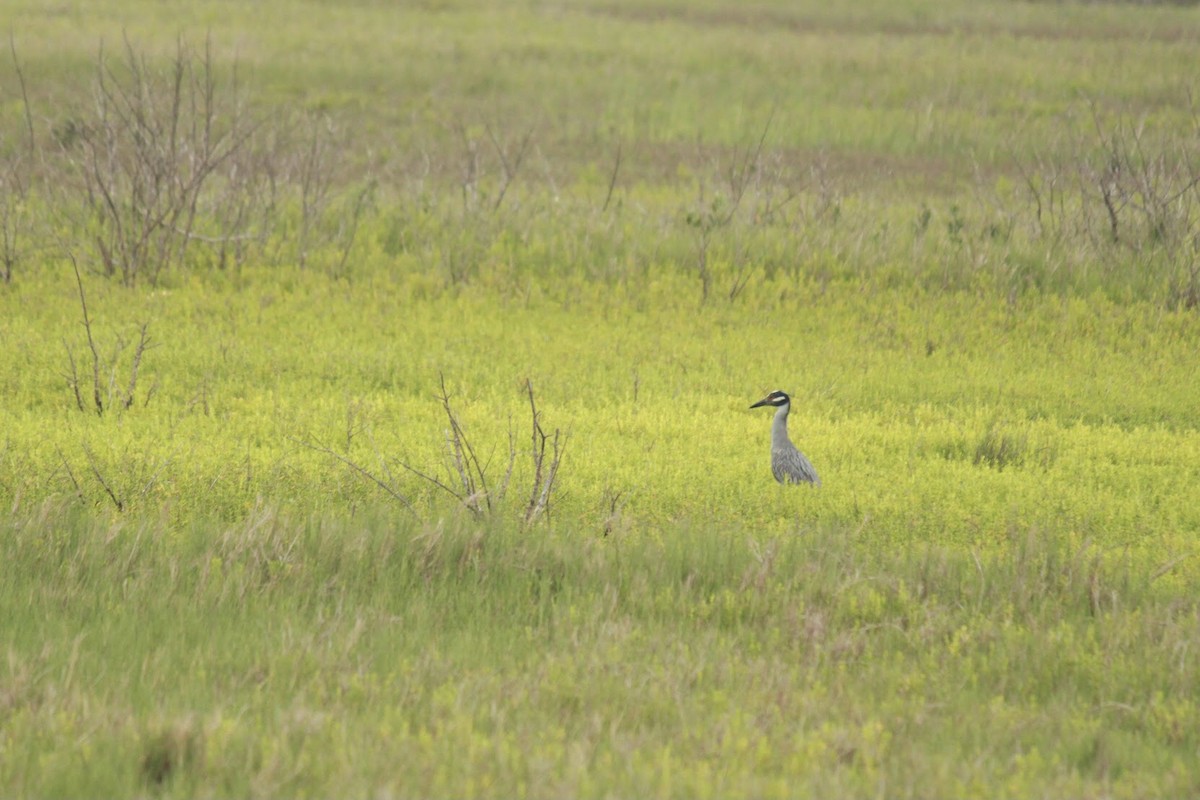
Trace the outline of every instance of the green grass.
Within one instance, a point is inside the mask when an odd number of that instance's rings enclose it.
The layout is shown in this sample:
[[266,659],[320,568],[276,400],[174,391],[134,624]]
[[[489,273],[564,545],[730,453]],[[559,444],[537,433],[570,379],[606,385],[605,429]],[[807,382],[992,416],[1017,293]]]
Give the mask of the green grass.
[[[17,234],[10,279],[0,289],[0,796],[1181,797],[1200,793],[1195,625],[1200,581],[1200,434],[1195,343],[1199,341],[1194,108],[1187,99],[1200,31],[1187,7],[990,2],[810,3],[191,3],[112,1],[87,4],[7,3],[2,11],[28,90],[37,159],[26,153],[25,103],[14,80],[0,94],[3,230]],[[284,149],[277,217],[232,264],[207,240],[160,274],[102,275],[69,132],[87,120],[99,41],[114,60],[125,35],[151,67],[208,33],[220,81],[238,79],[268,126],[298,116],[328,132],[329,204],[308,220]],[[438,392],[441,378],[493,490],[516,452],[508,491],[479,516],[404,465],[456,487]],[[776,387],[793,394],[792,435],[823,477],[820,490],[775,485],[768,466],[769,412],[747,406]],[[548,516],[524,521],[533,479],[527,379],[546,431],[567,437]],[[1118,177],[1147,181],[1120,206],[1116,241],[1100,192]],[[105,412],[96,414],[83,285]],[[197,230],[212,239],[221,210],[206,196]],[[151,337],[124,408],[141,325]],[[504,179],[528,132],[531,144],[513,181]]]
[[79,795],[103,786],[108,794],[394,794],[773,796],[800,794],[1006,796],[1081,794],[1099,786],[1115,796],[1184,795],[1195,790],[1195,663],[1185,652],[1196,605],[1160,588],[1148,571],[1085,547],[1074,551],[1031,534],[1008,557],[981,557],[926,544],[888,553],[866,541],[861,531],[803,526],[776,536],[710,526],[683,526],[666,536],[582,537],[572,533],[443,523],[419,527],[379,512],[339,520],[297,517],[261,506],[236,526],[194,526],[164,537],[155,525],[79,517],[47,536],[59,508],[11,521],[4,533],[3,611],[11,622],[4,698],[7,793]]
[[[90,304],[100,348],[107,358],[119,336],[132,342],[138,320],[149,320],[154,345],[142,360],[136,406],[100,415],[75,411],[63,343],[38,332],[59,330],[82,364],[89,356],[66,281],[15,286],[7,296],[14,313],[5,331],[13,357],[0,379],[11,397],[3,456],[8,496],[21,503],[79,494],[89,504],[113,505],[93,465],[131,511],[167,512],[175,523],[205,516],[236,520],[261,496],[317,513],[384,499],[376,486],[308,443],[327,447],[380,475],[390,463],[394,488],[434,514],[441,493],[395,462],[438,473],[443,462],[445,420],[434,396],[443,373],[468,433],[501,473],[511,430],[522,443],[513,486],[528,485],[526,377],[535,385],[545,426],[569,433],[558,506],[565,520],[598,520],[611,493],[639,526],[702,517],[725,523],[777,526],[801,516],[856,526],[865,517],[881,539],[989,544],[1010,524],[1047,525],[1118,546],[1185,547],[1197,523],[1197,417],[1191,398],[1195,371],[1184,356],[1200,322],[1194,314],[1164,312],[1147,305],[1043,298],[1010,308],[963,295],[923,296],[903,291],[760,282],[736,305],[697,310],[686,297],[686,278],[663,278],[656,287],[619,293],[586,285],[550,289],[537,297],[500,299],[487,287],[420,299],[403,282],[383,277],[360,286],[332,284],[320,274],[275,276],[143,293],[95,282]],[[748,410],[749,403],[777,385],[798,397],[791,422],[794,439],[814,458],[828,485],[819,493],[777,492],[767,469],[769,414]],[[131,345],[115,360],[118,391],[128,380]],[[35,297],[61,296],[63,303],[36,310]]]
[[[12,287],[5,327],[5,437],[0,472],[9,514],[3,536],[5,790],[11,794],[140,794],[458,794],[869,795],[1188,794],[1195,766],[1194,660],[1187,645],[1195,612],[1198,449],[1189,352],[1198,318],[1145,305],[1043,298],[1012,309],[963,295],[937,296],[840,284],[808,291],[761,284],[734,307],[671,303],[672,285],[617,296],[585,286],[507,301],[486,288],[417,299],[389,279],[346,287],[317,274],[276,274],[148,292],[92,281],[91,307],[104,351],[146,317],[158,347],[145,355],[139,384],[158,386],[148,404],[100,415],[75,410],[57,331],[83,356],[68,280]],[[521,380],[533,379],[545,425],[570,434],[549,522],[518,525],[530,476],[523,443],[510,492],[491,522],[475,522],[446,496],[395,464],[399,459],[451,481],[435,393],[443,371],[463,422],[497,477],[510,430],[528,435]],[[822,471],[819,492],[777,487],[767,469],[767,418],[746,406],[776,383],[794,389],[793,435]],[[421,521],[348,466],[301,443],[317,442],[383,477],[413,502]],[[763,319],[796,319],[793,345],[772,349]]]

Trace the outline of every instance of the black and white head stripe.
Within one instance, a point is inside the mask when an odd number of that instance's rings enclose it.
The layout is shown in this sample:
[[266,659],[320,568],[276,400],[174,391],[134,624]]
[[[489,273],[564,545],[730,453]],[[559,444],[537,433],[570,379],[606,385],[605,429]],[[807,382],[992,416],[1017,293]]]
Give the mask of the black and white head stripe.
[[781,390],[776,390],[767,395],[767,396],[750,407],[753,408],[770,405],[768,406],[780,407],[789,403],[790,399],[788,395]]

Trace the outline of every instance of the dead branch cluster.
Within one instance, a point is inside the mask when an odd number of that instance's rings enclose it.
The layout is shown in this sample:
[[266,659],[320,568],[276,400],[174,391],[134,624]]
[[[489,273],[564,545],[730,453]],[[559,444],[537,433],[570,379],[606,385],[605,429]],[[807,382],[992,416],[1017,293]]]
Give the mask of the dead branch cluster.
[[124,60],[114,65],[102,50],[98,58],[93,112],[74,130],[73,141],[62,142],[75,175],[81,180],[86,209],[90,212],[90,239],[103,271],[132,284],[140,275],[154,281],[165,268],[182,262],[195,239],[197,216],[207,188],[255,131],[239,111],[237,92],[219,93],[210,48],[196,55],[181,42],[166,74],[155,72],[126,40]]
[[10,34],[10,50],[21,95],[27,131],[26,146],[7,153],[0,168],[0,279],[5,283],[11,283],[15,269],[30,251],[33,234],[34,216],[28,208],[29,195],[32,171],[31,166],[37,151],[32,115],[24,73],[16,56],[15,44]]
[[498,125],[487,122],[472,126],[461,117],[447,127],[447,135],[458,143],[457,166],[454,178],[461,202],[457,215],[456,233],[459,237],[455,247],[440,249],[440,257],[447,280],[454,285],[463,284],[476,274],[489,249],[502,230],[504,213],[515,204],[511,201],[505,206],[506,200],[536,146],[534,140],[535,126],[528,126],[517,136],[511,137]]
[[[374,205],[374,180],[349,180],[360,166],[345,163],[353,143],[345,128],[325,112],[270,113],[251,99],[234,65],[217,56],[209,40],[196,48],[180,40],[167,58],[149,57],[126,38],[117,49],[99,49],[86,99],[67,98],[45,127],[33,107],[16,46],[9,47],[25,125],[0,154],[0,282],[8,282],[32,253],[57,245],[85,268],[129,283],[156,282],[165,272],[195,266],[236,268],[248,262],[322,265],[335,275],[345,275],[362,223]],[[1106,117],[1093,106],[1090,119],[1071,125],[1052,155],[1023,152],[1015,159],[1024,194],[1002,208],[1006,237],[1022,218],[1044,240],[1074,243],[1092,255],[1116,252],[1158,255],[1182,276],[1181,298],[1190,305],[1200,302],[1200,115],[1194,114],[1193,135],[1160,135],[1144,122]],[[757,272],[772,271],[773,228],[781,224],[800,246],[823,225],[831,231],[840,217],[841,197],[817,158],[796,159],[769,144],[775,117],[773,112],[736,147],[698,147],[696,192],[677,220],[685,237],[679,259],[694,264],[703,303],[722,280],[727,299],[737,300]],[[512,227],[522,199],[514,188],[541,159],[546,181],[557,197],[557,185],[530,124],[508,129],[497,120],[471,122],[461,117],[447,124],[436,145],[444,158],[422,151],[425,172],[448,168],[458,202],[449,201],[456,240],[429,245],[452,285],[472,279]],[[613,201],[630,153],[617,141],[602,195],[596,194],[595,211],[606,219],[619,215],[622,203]],[[964,242],[958,218],[947,224],[953,243]],[[921,233],[928,227],[928,215],[917,221]]]
[[[318,250],[334,272],[343,270],[372,196],[373,183],[342,186],[342,163],[346,145],[339,127],[323,113],[266,114],[252,103],[240,81],[237,64],[223,70],[208,40],[198,49],[180,40],[167,62],[146,55],[125,38],[118,54],[101,48],[96,58],[90,95],[84,100],[68,99],[54,114],[44,136],[40,133],[15,45],[9,49],[24,108],[27,143],[0,154],[0,280],[10,281],[16,266],[45,239],[81,261],[86,268],[129,284],[157,282],[165,271],[205,263],[221,268],[241,266],[253,252],[275,263],[308,264]],[[27,206],[34,195],[56,219],[44,232]]]
[[[509,491],[519,453],[516,436],[510,424],[507,446],[507,457],[501,474],[493,469],[490,459],[483,460],[454,407],[443,376],[439,375],[438,401],[446,418],[445,451],[441,472],[419,468],[404,460],[386,458],[376,453],[381,466],[377,474],[349,456],[312,441],[297,441],[304,446],[319,451],[350,468],[354,473],[374,484],[416,516],[420,516],[410,497],[400,489],[391,466],[396,465],[430,485],[476,517],[491,517],[500,509]],[[567,435],[558,428],[549,433],[543,428],[531,381],[526,380],[525,387],[530,413],[530,473],[528,491],[521,505],[521,518],[524,524],[530,524],[549,514],[559,472],[566,446]]]
[[[712,290],[715,275],[711,253],[718,242],[726,245],[731,268],[730,282],[726,293],[729,300],[735,300],[747,285],[752,275],[753,263],[747,252],[749,241],[766,226],[782,219],[785,211],[800,194],[800,189],[783,158],[767,151],[767,143],[774,119],[773,109],[759,133],[743,146],[735,147],[726,156],[718,155],[712,171],[720,177],[717,190],[710,193],[706,181],[698,181],[696,202],[685,214],[685,222],[692,229],[697,273],[701,284],[701,303],[706,302]],[[799,230],[796,219],[791,221],[793,229]]]
[[[111,471],[105,466],[87,441],[83,441],[80,445],[87,462],[87,468],[98,487],[111,502],[117,512],[124,512],[131,503],[148,495],[160,485],[160,480],[172,463],[171,457],[152,462],[143,462],[136,465],[126,464],[120,472],[123,479],[119,482],[110,476]],[[87,494],[83,484],[72,467],[70,461],[60,448],[56,448],[62,468],[71,484],[75,496],[81,503],[86,502]]]
[[1159,249],[1173,259],[1183,256],[1192,261],[1200,247],[1200,113],[1192,103],[1193,130],[1191,138],[1164,138],[1149,131],[1146,120],[1105,116],[1093,103],[1085,130],[1068,122],[1064,134],[1069,140],[1059,144],[1078,155],[1073,161],[1036,154],[1015,159],[1027,195],[1035,234],[1057,243],[1067,240],[1088,242],[1092,250],[1100,253],[1112,247],[1142,254]]
[[[439,376],[439,400],[449,425],[445,433],[448,471],[452,479],[447,482],[401,461],[401,466],[450,495],[475,515],[491,514],[507,495],[518,453],[514,434],[510,426],[508,441],[508,459],[503,473],[490,487],[488,482],[489,464],[480,461],[478,454],[450,401],[443,376]],[[527,380],[525,386],[530,408],[531,422],[530,428],[531,446],[529,451],[532,469],[528,497],[523,506],[522,518],[525,523],[531,523],[549,511],[551,498],[566,444],[566,435],[556,428],[550,435],[543,429],[531,382]]]
[[[72,256],[72,262],[81,306],[82,322],[85,331],[90,365],[90,382],[86,389],[71,344],[64,340],[69,370],[65,376],[79,410],[84,411],[91,407],[97,415],[103,415],[109,408],[130,409],[136,401],[139,372],[145,352],[152,346],[148,334],[148,323],[142,323],[139,329],[138,338],[128,365],[128,379],[123,386],[117,371],[121,355],[129,346],[129,341],[118,339],[111,356],[106,358],[102,355],[94,334],[82,277],[78,265]],[[148,404],[158,384],[153,384],[143,397],[143,404]],[[84,393],[89,393],[89,399],[85,400]]]
[[139,372],[150,341],[144,322],[133,343],[119,336],[110,355],[100,343],[100,328],[90,310],[84,284],[89,272],[118,280],[126,285],[158,282],[164,273],[205,262],[220,268],[240,267],[253,253],[273,263],[308,264],[318,250],[333,274],[343,274],[362,217],[371,202],[373,186],[368,183],[341,199],[337,190],[344,142],[336,125],[323,114],[265,115],[254,109],[240,83],[237,66],[221,70],[208,39],[199,50],[180,40],[167,62],[145,56],[127,38],[116,55],[100,48],[87,100],[65,102],[44,137],[40,135],[17,49],[10,38],[10,54],[24,110],[25,141],[0,153],[0,282],[8,283],[31,254],[42,250],[59,252],[74,270],[87,348],[81,359],[67,341],[66,378],[77,408],[102,413],[135,405]]

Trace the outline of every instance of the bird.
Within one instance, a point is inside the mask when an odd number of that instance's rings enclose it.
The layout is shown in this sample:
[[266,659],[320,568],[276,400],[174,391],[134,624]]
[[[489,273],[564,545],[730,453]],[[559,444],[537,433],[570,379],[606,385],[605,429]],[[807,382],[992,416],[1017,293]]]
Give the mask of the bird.
[[777,481],[783,484],[792,483],[805,483],[820,487],[821,482],[813,466],[807,457],[793,445],[787,433],[787,420],[790,409],[790,396],[783,391],[777,389],[749,407],[773,406],[777,409],[773,420],[771,438],[771,466],[773,474]]

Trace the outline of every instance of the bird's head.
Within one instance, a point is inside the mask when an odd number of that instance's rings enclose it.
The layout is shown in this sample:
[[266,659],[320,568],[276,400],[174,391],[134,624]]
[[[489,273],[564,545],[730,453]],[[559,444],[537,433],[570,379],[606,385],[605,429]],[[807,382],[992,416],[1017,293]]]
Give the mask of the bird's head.
[[761,400],[753,404],[750,408],[755,408],[763,406],[769,406],[778,408],[790,405],[790,398],[786,393],[780,390],[775,390]]

